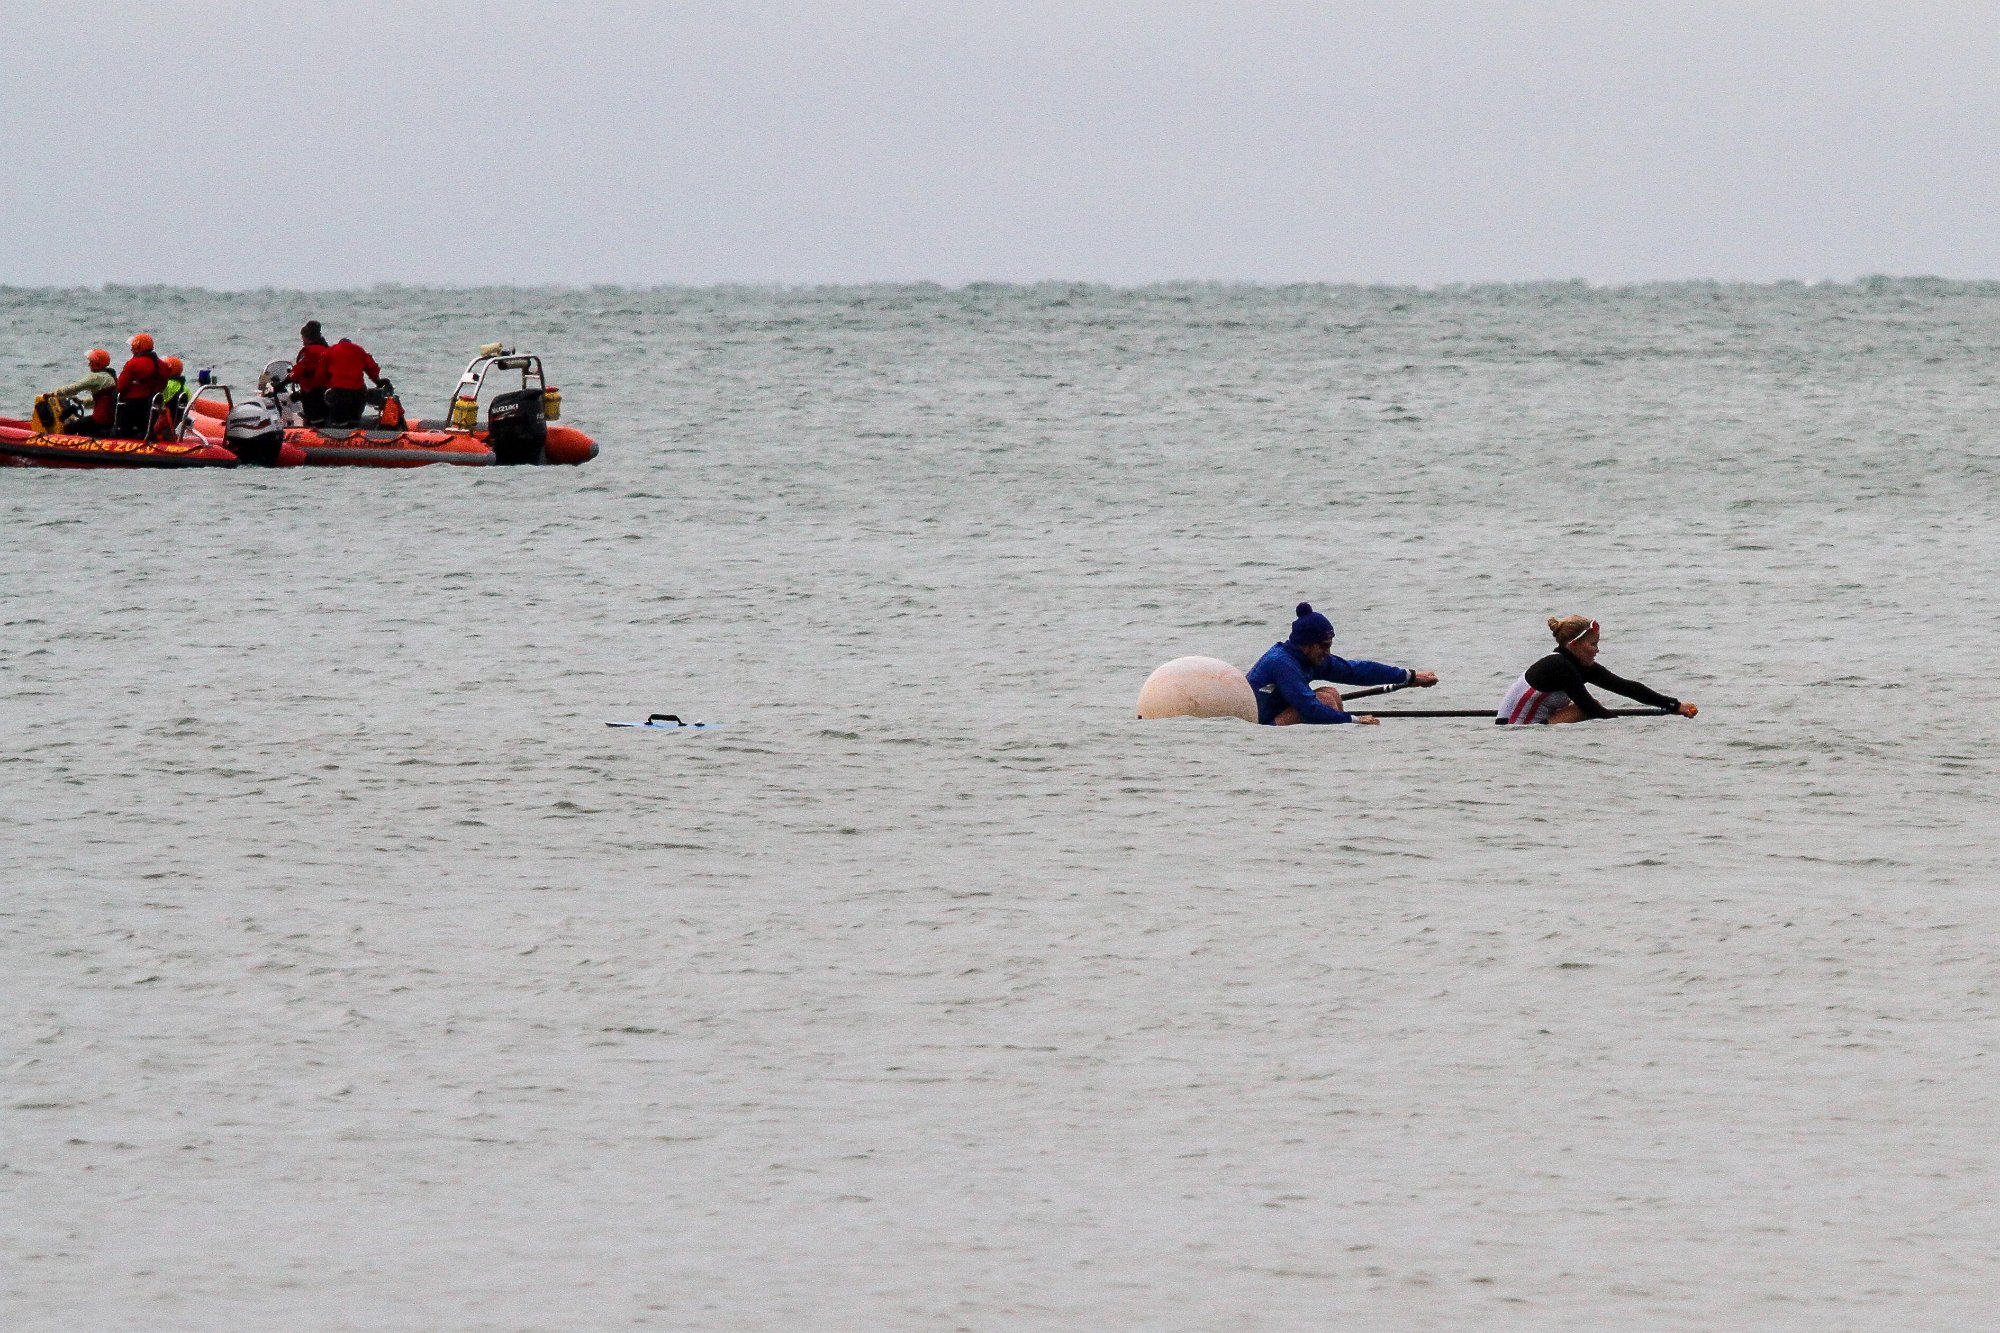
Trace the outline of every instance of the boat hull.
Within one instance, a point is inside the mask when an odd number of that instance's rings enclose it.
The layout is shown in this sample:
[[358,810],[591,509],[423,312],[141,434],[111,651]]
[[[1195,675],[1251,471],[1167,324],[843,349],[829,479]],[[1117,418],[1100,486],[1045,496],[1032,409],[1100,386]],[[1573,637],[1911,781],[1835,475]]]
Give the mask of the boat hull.
[[353,466],[403,468],[440,464],[483,466],[493,463],[494,453],[481,442],[454,433],[418,431],[321,430],[314,428],[288,428],[285,433],[286,442],[304,450],[306,466]]
[[[547,427],[543,462],[547,465],[581,465],[598,457],[599,447],[593,439],[583,432],[572,427],[552,424]],[[487,432],[483,431],[447,432],[486,444]],[[421,420],[412,419],[410,425],[411,430],[429,430]]]
[[[294,427],[286,429],[286,440],[307,449],[307,465],[418,466],[428,462],[491,463],[494,457],[485,431],[448,430],[413,419],[402,432],[358,431],[319,427]],[[544,460],[548,465],[581,465],[598,457],[599,447],[591,437],[575,428],[554,423],[547,427]],[[220,440],[226,406],[210,400],[196,402],[197,427],[204,435]],[[384,442],[401,435],[431,446],[428,457],[418,453],[401,459],[382,452]],[[445,441],[455,441],[466,447],[447,449],[442,447]],[[464,457],[442,457],[442,453],[456,453]],[[354,436],[370,437],[356,442]]]
[[73,469],[100,469],[238,467],[239,458],[222,444],[203,435],[179,441],[166,442],[36,433],[29,422],[0,418],[0,465]]
[[[493,463],[493,452],[483,442],[461,432],[410,429],[399,431],[309,427],[287,427],[283,433],[287,447],[300,449],[305,466],[353,466],[405,468],[441,464],[480,466]],[[196,428],[206,439],[221,440],[224,429],[224,420],[204,412],[196,422]]]
[[597,443],[579,429],[552,424],[547,431],[546,457],[549,464],[560,465],[580,465],[596,458],[599,452]]

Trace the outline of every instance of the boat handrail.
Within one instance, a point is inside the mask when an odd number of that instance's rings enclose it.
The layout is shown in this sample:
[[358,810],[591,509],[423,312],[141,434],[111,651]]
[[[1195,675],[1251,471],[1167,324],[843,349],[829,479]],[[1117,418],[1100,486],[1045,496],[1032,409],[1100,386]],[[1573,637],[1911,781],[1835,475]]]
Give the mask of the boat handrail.
[[455,393],[454,396],[476,396],[477,386],[481,386],[486,375],[493,371],[519,370],[525,379],[530,376],[541,381],[544,377],[539,355],[506,353],[497,355],[482,355],[474,358],[460,378],[457,386],[461,391],[468,385],[476,386],[474,395]]
[[[546,379],[539,356],[535,354],[520,354],[508,349],[496,352],[482,352],[469,363],[452,394],[452,404],[462,401],[478,402],[486,377],[493,372],[518,371],[521,375],[521,388],[528,389],[531,376],[536,390],[546,392]],[[472,429],[454,424],[456,417],[448,409],[447,420],[449,429]]]
[[224,420],[233,409],[233,394],[229,386],[210,382],[199,386],[189,398],[181,415],[172,438],[175,443],[185,442],[190,431],[194,430],[195,403],[214,390],[223,400],[225,405]]

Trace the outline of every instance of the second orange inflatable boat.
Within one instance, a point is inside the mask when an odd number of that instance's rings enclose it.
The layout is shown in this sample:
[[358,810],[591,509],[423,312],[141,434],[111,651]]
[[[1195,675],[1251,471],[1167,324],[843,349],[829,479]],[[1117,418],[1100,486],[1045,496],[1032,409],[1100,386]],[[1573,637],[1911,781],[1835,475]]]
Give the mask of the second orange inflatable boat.
[[[365,418],[360,428],[288,425],[284,439],[304,449],[306,465],[409,467],[441,462],[465,465],[580,464],[597,457],[598,445],[582,431],[550,423],[560,414],[561,392],[546,385],[539,357],[489,345],[468,366],[453,395],[447,422],[441,427],[410,419],[394,429],[382,429],[379,418]],[[479,421],[482,392],[490,387],[489,378],[506,373],[519,373],[519,385],[492,394],[486,403],[486,422]],[[282,392],[291,369],[288,362],[275,362],[266,367],[265,378],[275,392]],[[222,421],[208,414],[196,427],[207,437],[220,438]],[[390,419],[401,414],[399,403]]]

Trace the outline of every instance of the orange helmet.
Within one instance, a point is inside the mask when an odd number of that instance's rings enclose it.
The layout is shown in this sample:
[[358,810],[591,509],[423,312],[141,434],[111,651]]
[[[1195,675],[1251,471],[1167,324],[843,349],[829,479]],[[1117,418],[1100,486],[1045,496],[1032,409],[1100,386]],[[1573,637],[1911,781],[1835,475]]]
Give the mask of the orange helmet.
[[87,366],[94,371],[101,371],[107,369],[111,361],[110,352],[100,348],[94,348],[87,353]]
[[163,359],[163,366],[171,376],[179,377],[183,372],[183,364],[181,358],[170,356]]
[[141,332],[132,336],[129,342],[129,347],[134,354],[152,352],[154,345],[153,337],[148,333]]

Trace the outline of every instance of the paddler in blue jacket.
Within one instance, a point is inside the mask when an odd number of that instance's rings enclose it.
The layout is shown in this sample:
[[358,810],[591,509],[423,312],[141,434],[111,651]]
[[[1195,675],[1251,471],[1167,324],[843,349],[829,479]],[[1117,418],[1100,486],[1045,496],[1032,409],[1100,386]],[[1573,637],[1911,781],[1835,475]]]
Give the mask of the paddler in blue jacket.
[[1328,618],[1301,601],[1287,641],[1273,645],[1247,674],[1257,702],[1259,724],[1269,725],[1361,723],[1378,724],[1379,718],[1354,716],[1344,711],[1338,690],[1326,686],[1314,692],[1310,682],[1320,680],[1352,685],[1411,685],[1425,688],[1437,684],[1436,674],[1359,659],[1345,659],[1332,655],[1333,628]]

